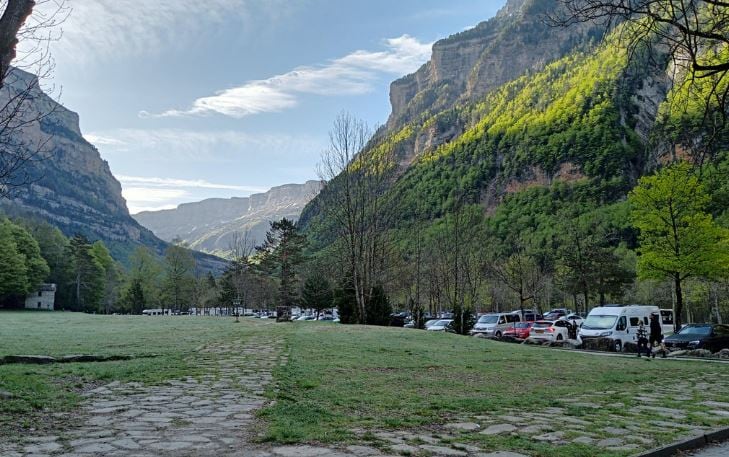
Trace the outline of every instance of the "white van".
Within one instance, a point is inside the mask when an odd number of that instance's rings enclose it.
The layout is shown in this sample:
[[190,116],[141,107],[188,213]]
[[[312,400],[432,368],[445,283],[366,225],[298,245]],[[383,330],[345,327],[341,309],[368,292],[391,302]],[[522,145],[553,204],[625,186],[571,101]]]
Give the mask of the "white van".
[[640,323],[643,322],[646,332],[650,333],[650,317],[652,313],[660,313],[659,307],[655,306],[633,305],[606,305],[608,306],[597,307],[590,311],[579,332],[579,337],[583,340],[602,337],[611,338],[614,342],[614,348],[616,352],[621,352],[625,344],[629,342],[637,344],[637,333]]
[[515,323],[521,321],[519,313],[490,313],[481,316],[477,321],[470,333],[471,335],[480,334],[500,338],[505,330],[513,327]]

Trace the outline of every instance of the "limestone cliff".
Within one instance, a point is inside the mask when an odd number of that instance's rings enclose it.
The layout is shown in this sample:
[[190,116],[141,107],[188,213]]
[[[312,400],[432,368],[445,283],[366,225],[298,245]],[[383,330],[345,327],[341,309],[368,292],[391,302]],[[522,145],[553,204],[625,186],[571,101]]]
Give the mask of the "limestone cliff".
[[237,232],[249,231],[254,243],[259,244],[263,241],[270,222],[285,217],[292,219],[297,219],[305,205],[316,196],[321,188],[321,183],[317,181],[309,181],[304,184],[289,184],[275,187],[264,193],[256,194],[247,197],[224,199],[207,199],[199,202],[183,204],[174,209],[139,213],[133,216],[139,223],[151,230],[162,239],[169,241],[179,237],[195,249],[220,255],[226,255],[233,235]]
[[[79,116],[55,101],[41,89],[35,76],[14,68],[8,76],[0,93],[0,106],[5,106],[8,100],[25,93],[22,115],[29,123],[14,133],[13,143],[30,150],[35,156],[19,172],[32,183],[17,188],[6,198],[0,200],[0,206],[6,214],[43,219],[57,227],[68,236],[82,234],[93,240],[101,239],[107,244],[115,257],[123,263],[135,246],[144,245],[161,254],[167,244],[138,223],[129,214],[120,184],[113,176],[107,162],[102,159],[97,149],[83,138],[79,125]],[[207,265],[219,269],[221,262],[208,256],[200,259]]]

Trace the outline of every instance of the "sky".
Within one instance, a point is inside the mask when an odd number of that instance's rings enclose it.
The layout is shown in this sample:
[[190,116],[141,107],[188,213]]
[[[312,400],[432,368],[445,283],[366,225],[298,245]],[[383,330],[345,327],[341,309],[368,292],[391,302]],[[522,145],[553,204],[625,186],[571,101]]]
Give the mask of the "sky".
[[56,65],[51,80],[61,104],[79,114],[83,136],[96,146],[121,184],[131,212],[171,208],[181,203],[213,197],[246,196],[279,185],[317,179],[316,165],[327,144],[328,132],[337,114],[346,110],[374,127],[386,121],[390,111],[388,94],[390,81],[413,72],[429,59],[432,42],[474,26],[493,16],[506,0],[205,0],[65,0],[70,14],[60,27],[62,34],[49,47]]

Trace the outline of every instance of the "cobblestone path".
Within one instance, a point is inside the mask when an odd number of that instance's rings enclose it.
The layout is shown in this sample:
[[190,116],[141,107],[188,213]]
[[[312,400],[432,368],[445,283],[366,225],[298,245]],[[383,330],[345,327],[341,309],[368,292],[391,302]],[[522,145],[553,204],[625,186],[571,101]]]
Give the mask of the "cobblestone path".
[[272,379],[272,371],[278,362],[283,344],[271,339],[254,338],[244,341],[205,347],[196,354],[195,363],[203,366],[208,374],[199,379],[190,378],[168,382],[157,386],[114,382],[85,393],[86,399],[80,412],[82,424],[55,436],[42,436],[30,437],[21,444],[3,444],[0,439],[0,455],[7,457],[53,456],[74,457],[103,456],[108,457],[207,456],[253,456],[250,440],[254,433],[254,420],[252,412],[264,405],[264,390]]

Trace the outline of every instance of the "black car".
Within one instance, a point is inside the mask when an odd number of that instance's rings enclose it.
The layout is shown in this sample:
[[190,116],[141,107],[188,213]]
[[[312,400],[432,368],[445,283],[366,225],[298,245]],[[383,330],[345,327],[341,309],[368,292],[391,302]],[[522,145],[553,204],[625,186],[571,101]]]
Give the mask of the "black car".
[[688,324],[681,329],[678,333],[665,337],[664,342],[667,348],[675,350],[682,349],[706,349],[712,352],[717,352],[722,349],[729,348],[729,325],[719,324]]

